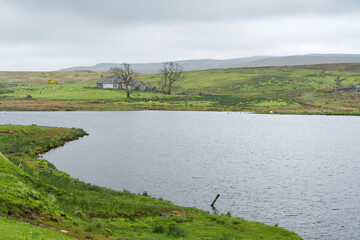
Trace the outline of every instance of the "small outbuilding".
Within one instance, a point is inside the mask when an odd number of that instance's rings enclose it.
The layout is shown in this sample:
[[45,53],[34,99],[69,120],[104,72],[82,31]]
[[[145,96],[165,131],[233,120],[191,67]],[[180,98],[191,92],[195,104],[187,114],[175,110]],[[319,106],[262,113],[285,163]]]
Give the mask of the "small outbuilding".
[[151,83],[152,82],[148,82],[145,84],[145,88],[144,91],[149,92],[153,91],[153,87]]
[[136,81],[131,81],[129,85],[130,89],[132,90],[139,91],[143,91],[145,90],[145,86],[143,82],[142,81],[134,80]]

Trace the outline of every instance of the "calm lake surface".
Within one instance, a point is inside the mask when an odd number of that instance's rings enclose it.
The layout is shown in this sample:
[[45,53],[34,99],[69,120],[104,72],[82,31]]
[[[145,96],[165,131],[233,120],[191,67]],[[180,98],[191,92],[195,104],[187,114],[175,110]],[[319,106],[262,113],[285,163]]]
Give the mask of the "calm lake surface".
[[275,224],[297,233],[305,239],[360,239],[360,117],[342,116],[311,116],[257,115],[240,113],[136,111],[137,112],[0,112],[0,123],[45,125],[50,126],[84,128],[90,135],[44,154],[44,158],[55,164],[58,169],[84,181],[118,190],[128,190],[135,193],[141,193],[145,191],[152,196],[169,200],[179,205],[197,207],[211,212],[210,204],[217,193],[221,195],[215,206],[221,214],[230,211],[233,216],[239,216],[247,220],[258,221],[271,225]]

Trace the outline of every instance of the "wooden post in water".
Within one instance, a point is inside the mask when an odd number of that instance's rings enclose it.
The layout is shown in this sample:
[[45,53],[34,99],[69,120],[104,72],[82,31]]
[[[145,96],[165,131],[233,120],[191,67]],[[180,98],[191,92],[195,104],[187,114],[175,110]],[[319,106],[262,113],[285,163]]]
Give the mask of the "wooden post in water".
[[212,208],[214,208],[214,205],[217,200],[220,196],[220,194],[217,194],[217,195],[213,201],[211,205]]

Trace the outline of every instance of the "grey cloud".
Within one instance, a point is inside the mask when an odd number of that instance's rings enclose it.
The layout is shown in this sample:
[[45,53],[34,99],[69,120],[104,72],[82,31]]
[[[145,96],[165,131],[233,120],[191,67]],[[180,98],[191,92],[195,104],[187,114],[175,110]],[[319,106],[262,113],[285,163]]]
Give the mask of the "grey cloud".
[[48,21],[52,22],[52,16],[55,17],[61,13],[64,17],[63,21],[76,20],[70,18],[73,16],[80,16],[88,21],[92,24],[103,23],[114,25],[132,24],[141,23],[191,21],[219,21],[264,18],[278,16],[289,16],[309,14],[318,14],[322,15],[355,12],[360,10],[360,1],[356,0],[319,0],[315,1],[307,0],[207,0],[181,0],[177,1],[171,0],[67,0],[9,0],[7,3],[18,9],[30,10],[37,12],[42,16],[48,17]]
[[198,58],[222,58],[243,57],[255,55],[276,55],[299,54],[317,52],[332,52],[355,53],[360,52],[358,45],[360,28],[355,23],[359,22],[360,1],[350,0],[301,0],[166,0],[12,0],[0,0],[0,64],[3,70],[53,70],[78,65],[91,65],[100,62],[141,62],[175,60]]

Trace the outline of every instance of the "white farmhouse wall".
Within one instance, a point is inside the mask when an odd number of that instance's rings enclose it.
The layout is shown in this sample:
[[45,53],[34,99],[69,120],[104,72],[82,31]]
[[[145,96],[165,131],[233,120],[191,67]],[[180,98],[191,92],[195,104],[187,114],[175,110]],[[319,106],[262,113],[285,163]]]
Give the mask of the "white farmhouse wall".
[[112,89],[114,88],[114,85],[112,84],[103,84],[103,88]]

